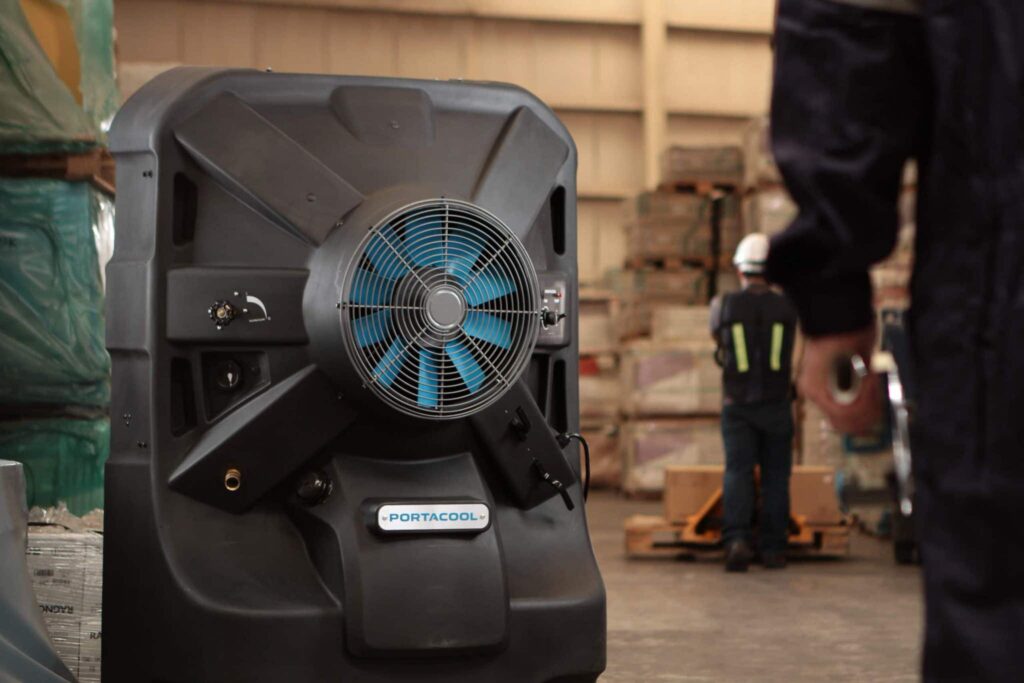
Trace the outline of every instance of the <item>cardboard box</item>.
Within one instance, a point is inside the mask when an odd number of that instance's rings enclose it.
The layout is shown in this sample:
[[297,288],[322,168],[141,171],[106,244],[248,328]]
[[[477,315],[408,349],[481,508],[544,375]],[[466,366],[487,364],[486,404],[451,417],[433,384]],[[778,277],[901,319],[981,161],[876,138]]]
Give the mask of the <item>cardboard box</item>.
[[804,400],[802,406],[803,415],[800,426],[801,460],[802,465],[825,466],[837,469],[843,467],[843,458],[841,436],[832,427],[826,416],[812,401]]
[[[591,459],[591,477],[590,484],[592,489],[616,489],[621,485],[622,465],[619,449],[619,425],[618,421],[604,422],[595,422],[585,421],[581,427],[581,433],[587,441],[590,449]],[[581,448],[580,453],[582,459],[583,453]]]
[[[670,466],[665,469],[665,518],[672,523],[684,523],[690,515],[697,513],[717,490],[722,487],[724,466]],[[842,519],[835,487],[835,470],[830,467],[806,466],[795,466],[790,481],[791,515],[804,517],[809,525],[838,524]]]
[[665,469],[665,482],[664,505],[666,520],[671,523],[685,523],[688,517],[697,513],[723,484],[724,465],[696,465],[694,466],[670,466]]
[[622,352],[621,388],[622,410],[629,417],[713,415],[721,413],[722,393],[721,370],[715,362],[715,346],[709,334],[705,342],[673,342],[638,340],[625,345]]
[[795,466],[790,481],[790,508],[792,516],[803,515],[809,524],[838,524],[842,519],[835,484],[835,468],[819,466]]
[[723,465],[724,459],[719,420],[714,418],[688,418],[690,419],[628,421],[623,424],[620,442],[622,451],[623,473],[623,489],[630,494],[659,494],[664,490],[666,468],[677,465]]
[[57,653],[81,683],[99,683],[101,670],[101,642],[102,566],[103,536],[93,531],[71,532],[56,526],[31,526],[28,533],[27,563],[40,609]]

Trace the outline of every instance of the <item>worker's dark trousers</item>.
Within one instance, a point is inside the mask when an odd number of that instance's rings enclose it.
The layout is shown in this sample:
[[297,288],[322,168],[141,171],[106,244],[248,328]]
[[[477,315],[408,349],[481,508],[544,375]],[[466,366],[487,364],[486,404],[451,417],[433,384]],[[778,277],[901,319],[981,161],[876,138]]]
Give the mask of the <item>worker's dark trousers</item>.
[[792,460],[791,448],[794,429],[790,402],[785,400],[760,403],[723,406],[721,425],[726,461],[723,489],[724,501],[723,540],[727,543],[737,539],[751,540],[751,526],[755,503],[754,466],[760,466],[762,508],[760,516],[759,534],[761,552],[784,551],[787,543],[789,511],[789,482]]
[[1024,473],[1020,464],[1024,457],[1024,442],[998,453],[977,451],[951,454],[932,436],[914,441],[915,468],[918,472],[915,506],[923,568],[926,603],[926,633],[924,651],[924,680],[930,683],[977,681],[1001,683],[1024,680],[1024,533],[1021,529],[1024,518]]

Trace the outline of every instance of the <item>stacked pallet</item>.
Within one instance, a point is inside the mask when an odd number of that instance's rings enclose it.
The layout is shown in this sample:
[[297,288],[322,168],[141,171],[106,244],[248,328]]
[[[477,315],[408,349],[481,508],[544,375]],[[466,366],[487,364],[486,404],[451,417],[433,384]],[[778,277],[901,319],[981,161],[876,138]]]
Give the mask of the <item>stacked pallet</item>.
[[658,190],[643,193],[626,203],[624,219],[627,249],[624,255],[624,270],[609,274],[609,284],[621,297],[623,313],[622,336],[630,338],[649,334],[651,317],[657,308],[664,305],[706,305],[715,293],[735,289],[737,284],[728,261],[743,235],[739,190],[743,177],[742,150],[738,147],[670,147],[662,156],[662,182]]

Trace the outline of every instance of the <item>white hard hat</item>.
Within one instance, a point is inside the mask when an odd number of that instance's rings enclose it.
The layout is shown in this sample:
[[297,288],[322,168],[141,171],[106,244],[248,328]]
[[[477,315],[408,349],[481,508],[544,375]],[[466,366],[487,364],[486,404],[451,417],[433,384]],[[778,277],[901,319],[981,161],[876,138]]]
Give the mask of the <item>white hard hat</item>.
[[769,238],[761,233],[752,233],[743,238],[738,246],[733,259],[733,263],[742,273],[757,274],[763,274],[769,250]]

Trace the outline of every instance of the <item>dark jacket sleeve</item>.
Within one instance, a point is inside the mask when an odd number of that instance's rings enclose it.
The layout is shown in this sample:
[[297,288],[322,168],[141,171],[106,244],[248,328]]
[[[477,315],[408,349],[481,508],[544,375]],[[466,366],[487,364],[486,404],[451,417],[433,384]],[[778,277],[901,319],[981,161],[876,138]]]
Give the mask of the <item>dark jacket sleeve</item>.
[[852,331],[869,325],[873,319],[869,266],[887,256],[894,247],[898,229],[897,205],[904,163],[918,151],[925,130],[928,74],[922,20],[919,16],[878,11],[824,0],[780,0],[775,39],[775,61],[771,119],[773,152],[786,185],[800,210],[790,228],[773,238],[766,271],[770,280],[782,286],[798,309],[804,331],[809,336]]

